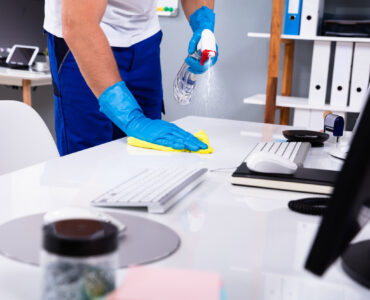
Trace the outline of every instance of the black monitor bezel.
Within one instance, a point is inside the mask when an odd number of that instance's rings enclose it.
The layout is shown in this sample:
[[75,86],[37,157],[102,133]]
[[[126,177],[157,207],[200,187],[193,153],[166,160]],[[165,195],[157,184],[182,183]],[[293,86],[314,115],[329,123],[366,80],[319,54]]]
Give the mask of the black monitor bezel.
[[318,275],[322,275],[339,256],[341,256],[364,225],[359,220],[361,210],[364,205],[370,208],[370,198],[365,196],[370,194],[370,153],[366,153],[366,151],[370,152],[370,87],[366,96],[366,103],[353,138],[349,152],[339,175],[332,195],[330,199],[328,208],[323,218],[309,255],[306,262],[305,268]]

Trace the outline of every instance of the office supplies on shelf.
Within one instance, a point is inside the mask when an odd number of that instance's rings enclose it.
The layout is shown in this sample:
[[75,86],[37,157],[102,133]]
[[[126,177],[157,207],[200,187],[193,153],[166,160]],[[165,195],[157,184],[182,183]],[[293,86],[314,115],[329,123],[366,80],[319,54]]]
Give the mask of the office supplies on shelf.
[[324,10],[324,0],[304,0],[302,4],[302,12],[301,21],[300,36],[316,36],[320,25],[322,21]]
[[340,16],[325,14],[321,30],[321,34],[325,36],[351,37],[361,37],[365,38],[370,37],[370,19],[360,16],[354,17],[349,15],[347,16]]
[[232,175],[231,184],[237,185],[273,189],[293,191],[322,194],[331,194],[338,173],[337,171],[316,169],[302,168],[298,168],[294,174],[264,174],[250,171],[245,162],[243,162]]
[[254,148],[247,157],[245,161],[249,169],[256,172],[267,173],[288,174],[292,174],[296,172],[297,168],[303,166],[303,162],[310,148],[310,143],[294,142],[259,142]]
[[169,152],[188,152],[202,154],[210,154],[214,151],[210,144],[208,137],[205,133],[205,132],[201,130],[193,135],[203,142],[208,145],[208,149],[202,149],[196,152],[190,151],[186,149],[180,150],[174,149],[170,147],[163,146],[151,143],[132,137],[128,137],[127,141],[128,145],[136,147],[144,148],[162,151]]
[[329,135],[325,133],[317,131],[305,130],[286,130],[284,131],[283,132],[283,136],[290,142],[306,142],[310,143],[312,147],[318,147],[322,146],[325,141],[329,139]]
[[370,43],[355,43],[354,54],[353,59],[352,74],[349,106],[353,108],[360,109],[363,105],[363,101],[366,95],[367,88],[369,84],[370,70]]
[[352,64],[353,44],[352,42],[337,42],[336,44],[334,64],[330,104],[334,106],[341,107],[346,107],[347,105],[349,94],[349,87],[351,71]]
[[160,168],[158,169],[145,169],[92,201],[91,204],[95,206],[110,207],[140,207],[147,208],[150,213],[165,213],[171,207],[199,184],[203,175],[207,172],[207,168]]
[[[131,299],[140,300],[211,300],[219,300],[222,295],[222,283],[220,275],[214,272],[210,272],[180,269],[141,267],[134,267],[129,269],[127,274],[121,286],[112,294],[112,299],[131,300]],[[111,299],[108,296],[107,300]]]
[[289,209],[298,213],[310,215],[315,215],[320,216],[324,214],[327,209],[329,198],[326,198],[320,197],[318,198],[307,198],[289,201],[288,204]]
[[312,62],[311,71],[310,85],[309,92],[309,97],[308,101],[310,105],[325,105],[328,81],[329,69],[330,58],[331,46],[331,42],[327,41],[314,41]]
[[288,0],[287,3],[286,8],[285,21],[284,30],[284,34],[291,35],[299,35],[300,31],[301,13],[302,4],[302,0]]
[[338,115],[327,112],[324,116],[324,132],[331,132],[338,142],[340,137],[343,136],[344,128],[344,118]]

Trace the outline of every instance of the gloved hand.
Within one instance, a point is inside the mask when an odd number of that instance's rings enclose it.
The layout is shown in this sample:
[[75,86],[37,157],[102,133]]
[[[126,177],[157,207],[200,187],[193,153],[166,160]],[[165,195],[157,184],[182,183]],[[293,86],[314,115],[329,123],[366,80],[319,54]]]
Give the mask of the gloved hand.
[[100,111],[104,113],[109,119],[128,135],[148,142],[169,147],[176,149],[187,149],[191,151],[197,151],[201,149],[206,149],[209,147],[197,138],[173,124],[160,120],[153,120],[145,117],[142,110],[124,82],[121,81],[105,90],[99,98]]
[[208,29],[214,33],[215,18],[215,14],[212,10],[205,6],[203,6],[196,10],[190,17],[189,23],[193,31],[193,35],[190,41],[188,51],[189,55],[185,61],[189,66],[189,71],[195,74],[201,74],[207,71],[209,67],[213,66],[217,62],[218,56],[218,46],[216,56],[210,59],[210,63],[206,63],[202,66],[199,59],[189,56],[197,50],[197,46],[201,38],[202,32],[203,30]]

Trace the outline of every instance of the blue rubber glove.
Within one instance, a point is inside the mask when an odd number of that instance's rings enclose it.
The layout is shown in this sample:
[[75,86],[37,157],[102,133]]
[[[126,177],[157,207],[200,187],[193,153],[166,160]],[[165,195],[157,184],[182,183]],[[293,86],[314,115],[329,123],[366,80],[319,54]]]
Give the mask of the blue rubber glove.
[[205,72],[212,66],[217,62],[218,56],[218,46],[216,56],[210,59],[210,62],[205,63],[202,67],[200,60],[190,56],[197,50],[197,46],[201,38],[202,30],[208,29],[214,32],[215,18],[215,14],[212,10],[205,6],[203,6],[196,10],[190,17],[189,23],[193,31],[193,35],[190,41],[188,51],[189,55],[185,61],[189,66],[189,71],[195,74],[201,74]]
[[124,82],[121,81],[105,90],[99,98],[100,111],[104,113],[109,119],[128,135],[148,142],[169,147],[180,150],[185,149],[192,151],[197,151],[201,149],[206,149],[209,147],[197,138],[173,124],[160,120],[153,120],[145,117],[142,110]]

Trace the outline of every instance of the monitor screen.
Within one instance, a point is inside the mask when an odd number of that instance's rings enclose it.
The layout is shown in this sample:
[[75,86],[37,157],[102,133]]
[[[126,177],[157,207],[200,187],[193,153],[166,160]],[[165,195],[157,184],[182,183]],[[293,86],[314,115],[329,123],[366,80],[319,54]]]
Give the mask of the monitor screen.
[[306,268],[317,275],[322,275],[339,256],[342,256],[342,264],[343,268],[347,274],[358,282],[370,288],[370,259],[370,240],[360,243],[350,245],[350,243],[357,234],[370,220],[370,103],[370,87],[365,98],[366,103],[358,123],[347,158],[339,175],[332,195],[329,201],[328,209],[323,218],[306,263]]
[[36,50],[33,48],[28,48],[16,47],[11,57],[10,58],[8,63],[15,64],[24,65],[28,65]]

